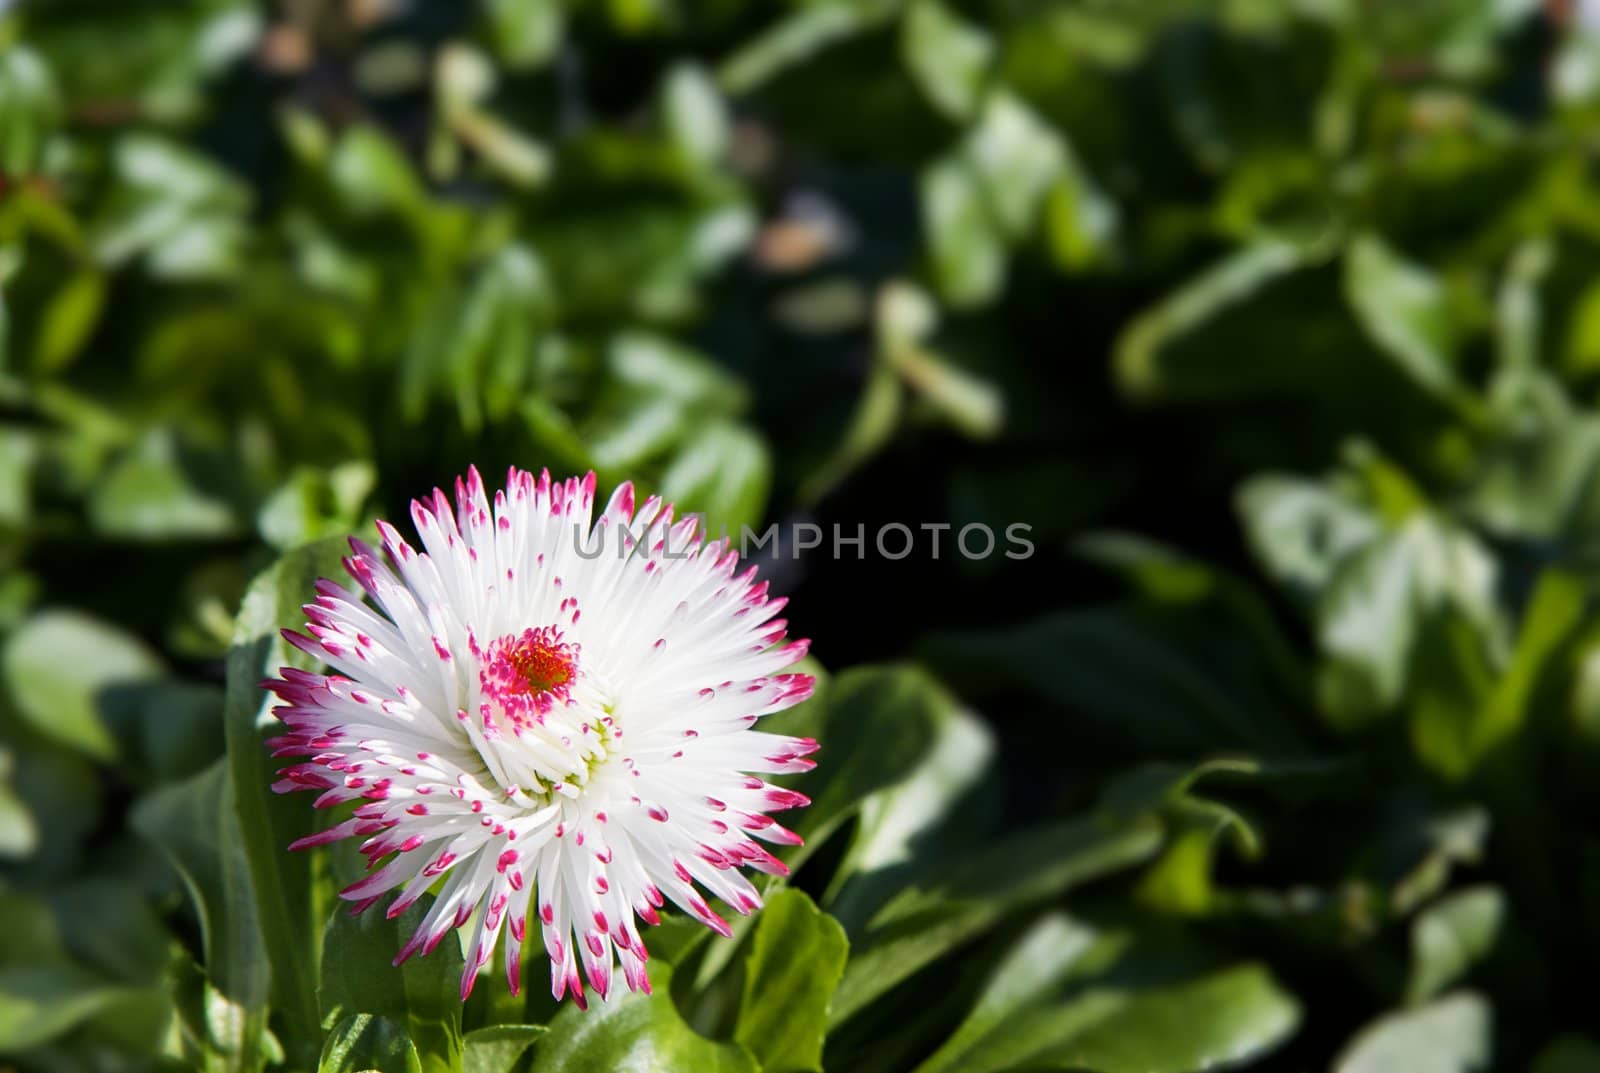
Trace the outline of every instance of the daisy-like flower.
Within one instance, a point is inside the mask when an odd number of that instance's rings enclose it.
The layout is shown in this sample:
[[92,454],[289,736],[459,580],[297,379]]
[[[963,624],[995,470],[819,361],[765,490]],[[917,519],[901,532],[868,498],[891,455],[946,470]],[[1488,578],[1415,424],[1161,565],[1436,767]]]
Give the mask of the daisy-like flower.
[[359,801],[351,817],[293,844],[296,849],[357,837],[370,874],[341,893],[361,911],[397,891],[386,911],[396,917],[431,889],[435,900],[395,961],[432,950],[453,930],[471,926],[461,990],[464,1000],[506,930],[504,962],[510,989],[519,989],[521,950],[532,921],[550,958],[553,994],[586,1005],[583,978],[605,1000],[618,964],[628,989],[649,991],[646,948],[635,918],[654,924],[667,900],[724,935],[730,931],[701,891],[746,914],[762,903],[740,866],[780,875],[788,869],[760,844],[801,841],[767,814],[808,803],[804,795],[765,782],[761,774],[808,771],[816,742],[754,730],[759,717],[796,705],[813,690],[809,675],[782,672],[805,654],[807,642],[786,643],[782,607],[723,540],[706,543],[693,516],[675,521],[673,507],[652,496],[636,509],[633,488],[624,483],[595,518],[595,475],[559,483],[515,469],[491,504],[476,470],[457,483],[454,508],[441,490],[411,506],[421,552],[380,521],[384,556],[355,539],[345,565],[361,591],[319,580],[304,634],[285,630],[286,640],[334,670],[327,675],[286,668],[264,685],[282,701],[275,711],[289,732],[268,742],[276,756],[309,757],[281,770],[275,791],[318,790],[318,808]]

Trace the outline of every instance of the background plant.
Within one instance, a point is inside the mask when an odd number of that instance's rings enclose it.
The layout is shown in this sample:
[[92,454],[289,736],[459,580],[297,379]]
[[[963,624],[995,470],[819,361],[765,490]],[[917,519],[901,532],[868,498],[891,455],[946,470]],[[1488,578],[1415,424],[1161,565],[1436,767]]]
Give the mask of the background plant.
[[[1600,44],[1574,5],[1452,0],[1377,5],[1345,0],[821,0],[799,3],[52,0],[0,13],[0,1060],[20,1070],[314,1069],[1073,1070],[1600,1068],[1585,985],[1599,951],[1600,645],[1593,566],[1599,546],[1600,224]],[[1028,523],[1039,553],[1027,560],[812,555],[764,564],[830,675],[792,721],[825,742],[791,882],[729,943],[668,921],[652,943],[657,996],[585,1015],[488,986],[456,1003],[450,950],[391,971],[397,923],[334,914],[344,855],[285,855],[306,809],[268,794],[257,679],[290,657],[276,638],[351,533],[474,462],[633,478],[724,524]]]

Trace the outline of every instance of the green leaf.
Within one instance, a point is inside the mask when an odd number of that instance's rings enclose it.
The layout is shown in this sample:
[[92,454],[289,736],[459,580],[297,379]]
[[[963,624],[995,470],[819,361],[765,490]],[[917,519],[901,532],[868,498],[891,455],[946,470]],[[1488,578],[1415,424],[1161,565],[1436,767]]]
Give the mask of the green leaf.
[[730,94],[746,94],[787,70],[804,62],[834,43],[859,35],[888,20],[898,9],[900,0],[866,0],[859,3],[826,3],[807,5],[790,13],[740,48],[724,61],[717,71],[718,80]]
[[374,127],[357,125],[347,129],[336,144],[328,164],[328,178],[346,210],[358,218],[392,214],[405,218],[414,218],[426,210],[426,193],[411,164],[392,141]]
[[769,898],[757,925],[747,965],[734,1039],[749,1049],[765,1073],[802,1073],[820,1070],[830,1000],[844,970],[849,945],[841,925],[817,908],[806,894],[796,890],[782,890]]
[[1030,927],[998,964],[966,1019],[935,1053],[918,1067],[915,1073],[971,1073],[1007,1067],[1018,1054],[1037,1048],[1029,1036],[1036,1028],[1051,1029],[1028,1012],[1048,996],[1081,965],[1102,937],[1096,929],[1057,912],[1044,917]]
[[742,1045],[712,1041],[697,1034],[683,1021],[671,999],[671,966],[657,963],[650,967],[653,995],[628,993],[586,1012],[568,1003],[549,1023],[548,1032],[536,1048],[531,1073],[654,1073],[676,1069],[697,1073],[757,1073],[758,1063]]
[[1282,1042],[1300,1022],[1299,1006],[1260,965],[1215,965],[1213,957],[1158,931],[1094,924],[1053,913],[1034,924],[997,965],[965,1022],[916,1073],[988,1073],[1011,1068],[1092,1069],[1106,1073],[1183,1073],[1247,1062]]
[[1133,994],[1087,1025],[1070,1040],[1053,1046],[1043,1058],[1046,1063],[1058,1066],[1091,1068],[1104,1073],[1179,1073],[1248,1063],[1283,1042],[1299,1024],[1300,1008],[1295,999],[1279,987],[1265,967],[1247,964],[1213,972],[1183,983]]
[[1236,502],[1254,555],[1275,579],[1307,597],[1320,592],[1346,558],[1371,542],[1379,533],[1379,524],[1368,509],[1337,489],[1321,482],[1272,474],[1252,478],[1242,486]]
[[659,483],[660,494],[675,503],[681,510],[705,514],[707,531],[713,538],[726,533],[737,545],[743,528],[756,529],[763,516],[772,481],[772,461],[764,439],[745,426],[729,421],[718,421],[692,432],[669,464]]
[[1112,248],[1120,225],[1120,212],[1117,205],[1078,160],[1063,140],[1064,157],[1060,175],[1049,191],[1045,211],[1045,230],[1050,250],[1057,264],[1069,272],[1082,270],[1101,262]]
[[1427,270],[1403,259],[1373,234],[1363,234],[1352,241],[1345,258],[1344,287],[1348,302],[1375,344],[1421,386],[1442,397],[1453,398],[1461,391],[1454,368],[1455,337],[1450,308],[1443,285]]
[[935,0],[919,0],[908,7],[901,23],[900,49],[903,59],[922,92],[936,107],[953,119],[967,119],[976,114],[995,49],[987,34],[957,17]]
[[[271,970],[274,1008],[288,1021],[290,1047],[308,1048],[320,1037],[321,1025],[316,1001],[320,939],[332,898],[314,881],[310,854],[290,854],[287,845],[310,831],[314,822],[308,802],[271,792],[276,764],[262,742],[279,731],[270,698],[257,685],[284,665],[307,667],[308,659],[281,640],[278,630],[304,626],[302,605],[313,600],[315,579],[339,575],[345,541],[330,540],[292,550],[253,581],[241,606],[227,660],[227,691],[224,717],[230,775],[237,804],[240,835],[235,844],[242,846],[260,908],[260,928]],[[291,1058],[310,1064],[315,1055],[291,1053]]]
[[562,39],[564,27],[564,10],[559,0],[487,0],[484,6],[490,41],[498,55],[510,70],[529,71],[541,67],[553,57]]
[[806,732],[824,744],[829,759],[804,779],[803,786],[813,803],[794,817],[793,828],[807,839],[807,845],[788,851],[784,858],[794,870],[851,817],[871,793],[895,784],[912,771],[928,750],[939,716],[951,703],[949,696],[924,672],[914,666],[853,668],[832,678],[822,695],[807,706],[813,710],[820,702],[822,727],[806,727]]
[[1422,1004],[1456,982],[1477,963],[1489,955],[1499,938],[1507,911],[1506,900],[1499,888],[1485,886],[1466,889],[1447,896],[1418,915],[1411,925],[1412,966],[1406,994],[1408,1004]]
[[132,814],[133,828],[167,853],[183,879],[200,921],[207,973],[216,990],[215,1000],[207,1003],[208,1035],[221,1054],[226,1071],[260,1070],[271,973],[263,947],[256,895],[244,856],[236,803],[226,760],[220,760],[208,770],[181,783],[165,787],[141,800]]
[[662,336],[640,331],[624,331],[613,337],[606,355],[607,370],[617,383],[635,394],[731,412],[744,405],[748,392],[745,386],[697,351]]
[[372,465],[363,461],[351,461],[326,469],[300,468],[263,503],[257,516],[257,528],[265,540],[281,551],[303,544],[349,532],[357,527],[360,511],[375,484],[376,474]]
[[1222,675],[1200,639],[1178,628],[1158,629],[1159,621],[1133,607],[1113,606],[1053,613],[1008,629],[938,635],[925,644],[926,657],[978,691],[997,686],[1005,690],[1019,688],[1059,705],[1125,739],[1148,749],[1202,751],[1236,748],[1264,754],[1297,750],[1300,734],[1270,693],[1261,690],[1259,673]]
[[130,989],[109,986],[96,976],[66,965],[0,968],[0,1054],[15,1054],[40,1045],[66,1033],[130,994]]
[[966,156],[958,152],[943,157],[924,170],[919,181],[919,202],[934,275],[943,296],[956,308],[976,307],[991,301],[1005,285],[1007,253],[1004,238],[990,211],[978,173]]
[[662,104],[665,126],[670,139],[688,161],[699,167],[715,167],[726,152],[729,139],[729,120],[726,107],[714,82],[704,69],[692,64],[680,64],[667,74],[662,87]]
[[229,506],[196,488],[181,464],[175,443],[169,435],[153,434],[109,468],[90,500],[90,517],[97,531],[109,537],[145,541],[184,539],[214,539],[233,535],[239,527]]
[[1549,569],[1540,574],[1526,608],[1510,663],[1497,681],[1485,709],[1475,724],[1472,743],[1475,758],[1480,760],[1522,732],[1529,719],[1537,685],[1566,643],[1584,622],[1588,609],[1589,587],[1582,576],[1562,569]]
[[36,50],[8,41],[0,51],[0,172],[13,176],[31,175],[38,166],[61,110],[57,86],[49,68]]
[[851,846],[835,873],[824,901],[830,913],[855,934],[885,901],[904,886],[909,876],[944,867],[953,848],[976,838],[986,810],[980,799],[991,774],[996,748],[993,734],[981,719],[950,704],[934,707],[929,749],[914,769],[901,781],[864,799]]
[[8,638],[0,659],[8,688],[20,715],[38,732],[104,762],[116,758],[120,749],[108,718],[109,694],[118,689],[150,682],[164,673],[157,656],[136,639],[101,621],[73,611],[43,611],[30,618]]
[[1101,794],[1100,807],[1113,815],[1128,816],[1170,810],[1177,813],[1203,816],[1213,824],[1215,833],[1227,832],[1234,838],[1239,851],[1247,856],[1258,855],[1261,845],[1261,836],[1241,814],[1224,804],[1201,797],[1195,792],[1196,784],[1210,775],[1254,776],[1262,772],[1262,765],[1253,759],[1242,758],[1219,758],[1192,765],[1152,764],[1141,767],[1114,779]]
[[52,297],[42,312],[34,347],[33,366],[39,374],[50,375],[66,367],[77,357],[98,323],[106,294],[106,277],[96,269],[84,268],[71,276]]
[[49,903],[67,948],[75,958],[117,980],[148,985],[159,984],[163,967],[170,957],[173,942],[165,921],[137,887],[135,875],[111,873],[100,876],[76,879],[50,892]]
[[363,1014],[355,1014],[340,1020],[327,1037],[317,1067],[318,1073],[421,1073],[423,1069],[416,1048],[400,1026],[386,1018]]
[[1492,1045],[1491,1012],[1488,1003],[1476,994],[1465,992],[1446,996],[1427,1005],[1382,1017],[1354,1037],[1333,1065],[1333,1073],[1474,1073],[1490,1068]]
[[501,1024],[478,1029],[465,1034],[462,1073],[511,1073],[524,1053],[547,1032],[544,1025]]
[[1497,562],[1473,535],[1428,512],[1415,512],[1395,531],[1385,533],[1345,561],[1324,592],[1316,613],[1318,641],[1331,663],[1322,683],[1324,707],[1336,724],[1347,729],[1362,725],[1396,704],[1407,684],[1407,670],[1424,617],[1447,612],[1462,617],[1491,658],[1499,657],[1502,628],[1495,592]]
[[317,996],[325,1026],[340,1022],[358,1013],[377,1015],[401,1028],[420,1054],[423,1069],[429,1073],[447,1073],[460,1067],[462,1056],[460,980],[464,961],[454,936],[429,955],[413,957],[397,968],[393,960],[419,926],[432,900],[425,897],[394,920],[375,910],[352,915],[347,906],[335,906],[323,933],[322,976]]
[[11,786],[11,774],[15,755],[8,749],[0,746],[0,859],[24,858],[32,854],[38,844],[38,828],[27,805]]
[[832,1021],[838,1025],[866,1007],[871,1001],[922,968],[992,927],[1009,911],[1147,860],[1162,845],[1161,825],[1146,816],[1127,823],[1110,823],[1094,818],[1059,823],[1010,836],[964,858],[929,886],[907,890],[874,917],[856,947],[834,999]]
[[177,279],[226,278],[242,266],[247,235],[244,217],[251,200],[249,189],[211,161],[180,145],[148,133],[126,135],[117,143],[113,152],[117,183],[94,230],[93,247],[101,264],[114,267],[142,256],[153,275]]
[[1061,174],[1067,158],[1062,138],[1019,98],[1007,92],[990,93],[977,123],[964,142],[964,153],[981,181],[993,219],[1006,235],[1016,240],[1030,233],[1046,194]]
[[1307,252],[1292,243],[1276,240],[1262,240],[1237,248],[1130,321],[1115,343],[1114,366],[1119,385],[1135,398],[1151,398],[1173,393],[1173,385],[1185,383],[1184,370],[1174,362],[1180,355],[1176,346],[1183,338],[1258,295],[1270,285],[1302,269],[1308,262]]

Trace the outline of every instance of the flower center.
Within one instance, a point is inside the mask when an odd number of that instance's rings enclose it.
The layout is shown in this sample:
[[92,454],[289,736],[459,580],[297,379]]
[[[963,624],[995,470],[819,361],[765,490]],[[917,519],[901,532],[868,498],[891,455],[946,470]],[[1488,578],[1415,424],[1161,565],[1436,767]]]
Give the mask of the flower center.
[[575,796],[607,755],[618,730],[604,695],[579,668],[579,645],[566,641],[559,627],[545,626],[503,636],[483,648],[471,648],[479,663],[481,752],[492,773],[508,790],[542,799],[553,793]]
[[566,704],[571,698],[571,687],[577,676],[578,645],[566,643],[560,630],[552,626],[524,630],[520,635],[507,635],[491,643],[483,656],[480,681],[486,699],[500,709],[497,713],[518,729],[544,723],[546,717],[557,704]]

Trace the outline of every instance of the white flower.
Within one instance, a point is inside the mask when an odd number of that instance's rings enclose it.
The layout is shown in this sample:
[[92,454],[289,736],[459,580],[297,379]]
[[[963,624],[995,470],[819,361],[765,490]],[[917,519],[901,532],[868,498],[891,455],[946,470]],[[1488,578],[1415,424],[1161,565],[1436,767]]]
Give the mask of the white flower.
[[594,474],[560,483],[514,469],[491,505],[476,470],[457,483],[455,510],[441,491],[411,506],[422,552],[380,521],[385,558],[357,540],[344,564],[366,595],[324,579],[306,610],[308,636],[286,631],[286,639],[336,671],[326,676],[287,668],[265,685],[284,702],[275,710],[290,732],[269,742],[277,755],[310,757],[282,770],[274,790],[317,789],[319,808],[360,801],[351,818],[295,843],[293,849],[358,837],[371,873],[342,892],[360,911],[398,890],[387,911],[395,917],[431,889],[436,899],[396,963],[472,922],[461,989],[464,999],[506,929],[505,967],[512,992],[519,988],[521,952],[531,914],[551,960],[553,993],[586,1004],[577,964],[602,1000],[611,992],[615,964],[630,989],[647,991],[646,950],[634,917],[653,924],[666,900],[723,934],[729,929],[697,887],[746,914],[762,900],[739,866],[782,875],[787,868],[757,842],[800,842],[766,813],[809,803],[805,797],[752,774],[808,771],[816,742],[753,730],[759,717],[793,706],[811,694],[810,676],[781,672],[805,654],[806,642],[786,643],[781,599],[770,599],[724,540],[704,543],[695,517],[674,521],[673,508],[652,496],[635,511],[633,487],[624,483],[594,519]]

